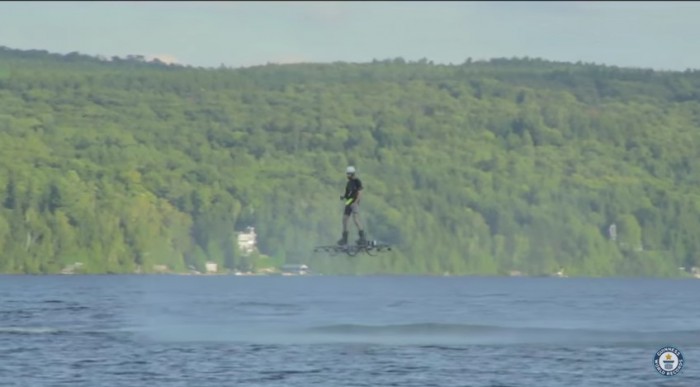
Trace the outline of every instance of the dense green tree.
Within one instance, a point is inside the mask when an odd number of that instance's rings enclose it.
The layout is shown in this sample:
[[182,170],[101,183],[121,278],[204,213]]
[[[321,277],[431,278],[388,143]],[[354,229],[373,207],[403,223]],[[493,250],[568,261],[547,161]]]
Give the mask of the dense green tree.
[[[460,65],[435,65],[427,60],[409,62],[399,58],[366,63],[272,65],[235,69],[204,69],[150,62],[138,56],[106,60],[75,53],[65,55],[0,47],[0,272],[52,273],[78,261],[88,273],[149,272],[164,264],[172,270],[203,269],[206,261],[214,261],[228,269],[244,270],[274,264],[303,262],[324,273],[355,273],[506,274],[513,270],[544,276],[563,269],[570,275],[679,275],[678,267],[700,266],[700,197],[697,193],[699,160],[696,144],[700,139],[700,71],[664,72],[522,58],[467,61]],[[331,243],[339,237],[342,206],[337,198],[344,185],[342,169],[349,163],[356,165],[367,189],[361,212],[371,237],[395,244],[394,253],[378,257],[327,257],[310,253],[314,245]],[[255,225],[262,255],[245,256],[237,249],[235,232]],[[617,239],[607,233],[612,223],[617,225]]]

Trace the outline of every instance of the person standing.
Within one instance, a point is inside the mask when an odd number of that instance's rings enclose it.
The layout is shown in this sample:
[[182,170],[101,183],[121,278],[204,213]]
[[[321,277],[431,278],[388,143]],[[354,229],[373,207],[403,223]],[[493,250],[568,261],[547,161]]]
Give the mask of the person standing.
[[348,222],[351,215],[358,230],[359,238],[356,242],[357,244],[362,245],[366,243],[365,234],[359,215],[359,207],[361,195],[363,188],[362,182],[356,175],[356,170],[354,166],[348,166],[346,169],[346,176],[348,180],[345,190],[345,194],[341,195],[340,199],[345,201],[344,211],[342,225],[342,237],[337,243],[340,245],[347,245],[348,233]]

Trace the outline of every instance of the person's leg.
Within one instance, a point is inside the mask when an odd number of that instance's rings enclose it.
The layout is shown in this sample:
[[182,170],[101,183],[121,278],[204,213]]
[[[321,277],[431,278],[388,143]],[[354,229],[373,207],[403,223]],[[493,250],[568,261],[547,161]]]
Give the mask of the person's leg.
[[358,230],[359,238],[357,241],[358,244],[365,244],[366,240],[364,230],[361,221],[359,211],[359,205],[355,204],[354,203],[352,207],[353,220]]
[[363,226],[362,226],[359,213],[354,213],[353,215],[353,219],[354,223],[359,231],[363,231]]
[[347,232],[348,230],[348,224],[350,216],[351,215],[344,214],[343,219],[342,225],[343,227],[343,232]]
[[350,210],[347,205],[344,211],[342,222],[342,235],[341,239],[337,242],[339,245],[343,245],[347,244],[348,232],[347,227],[350,215]]

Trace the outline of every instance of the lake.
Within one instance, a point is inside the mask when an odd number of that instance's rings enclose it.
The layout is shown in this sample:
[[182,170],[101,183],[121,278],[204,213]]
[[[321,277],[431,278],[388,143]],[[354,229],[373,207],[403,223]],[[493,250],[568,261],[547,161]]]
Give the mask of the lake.
[[[303,386],[626,386],[700,386],[700,281],[691,279],[630,279],[377,276],[132,276],[0,276],[0,385],[5,386]],[[685,362],[679,374],[664,377],[654,368],[654,354],[668,345],[679,349]]]

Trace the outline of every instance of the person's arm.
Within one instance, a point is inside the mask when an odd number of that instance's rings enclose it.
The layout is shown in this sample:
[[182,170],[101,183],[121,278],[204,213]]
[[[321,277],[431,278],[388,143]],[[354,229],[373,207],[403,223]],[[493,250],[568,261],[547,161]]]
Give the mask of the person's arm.
[[345,200],[345,204],[346,206],[354,204],[357,200],[356,197],[354,200],[351,196],[350,198],[344,199]]

